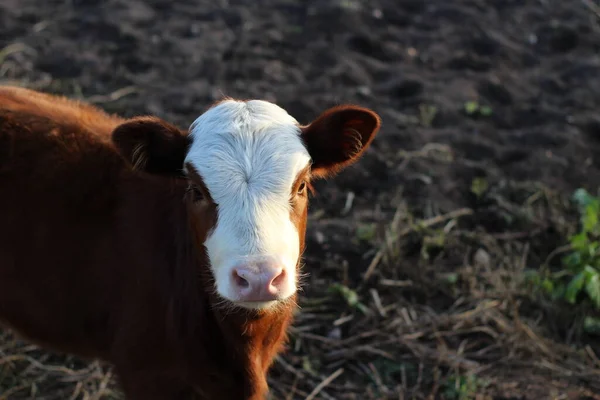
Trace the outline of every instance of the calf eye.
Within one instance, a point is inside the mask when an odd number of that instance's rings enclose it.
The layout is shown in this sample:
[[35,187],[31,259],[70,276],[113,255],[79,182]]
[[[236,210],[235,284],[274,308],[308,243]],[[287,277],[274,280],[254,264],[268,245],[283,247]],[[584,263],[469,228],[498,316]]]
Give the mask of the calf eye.
[[196,202],[200,201],[204,199],[203,193],[197,188],[194,188],[193,191],[193,198],[194,202]]
[[193,203],[194,202],[198,202],[204,199],[204,196],[201,190],[195,186],[194,185],[190,185],[188,188],[188,192],[191,194]]
[[299,186],[298,188],[298,192],[297,193],[301,195],[302,193],[303,195],[306,189],[306,182],[303,181]]

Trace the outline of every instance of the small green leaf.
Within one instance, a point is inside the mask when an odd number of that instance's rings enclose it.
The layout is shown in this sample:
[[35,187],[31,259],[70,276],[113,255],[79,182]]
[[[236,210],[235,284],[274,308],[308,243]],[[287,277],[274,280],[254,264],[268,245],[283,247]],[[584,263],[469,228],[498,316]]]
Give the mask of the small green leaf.
[[365,241],[371,241],[375,237],[376,231],[376,225],[374,224],[362,224],[358,226],[356,233],[358,239]]
[[309,373],[317,374],[313,366],[309,357],[303,357],[302,360],[302,366],[303,370]]
[[592,195],[587,192],[587,190],[586,190],[582,188],[575,190],[575,191],[572,197],[575,202],[581,207],[584,208],[593,203],[595,199]]
[[471,187],[471,192],[477,196],[478,197],[479,197],[488,189],[489,185],[486,179],[481,177],[477,177],[472,180]]
[[585,288],[587,294],[594,305],[596,309],[600,309],[600,273],[596,272],[588,277]]
[[551,296],[554,301],[565,297],[566,287],[566,285],[562,283],[559,283],[555,288]]
[[539,281],[540,279],[540,272],[534,269],[526,269],[523,274],[524,274],[524,278],[529,281]]
[[482,106],[479,111],[481,115],[487,117],[491,116],[493,112],[491,107],[487,106]]
[[553,292],[554,290],[554,282],[550,279],[547,278],[543,280],[542,285],[541,285],[544,291],[549,294]]
[[600,318],[588,316],[585,318],[583,323],[584,331],[589,334],[600,334]]
[[593,232],[595,227],[598,225],[599,221],[598,211],[594,204],[591,204],[586,207],[586,209],[583,220],[583,230],[586,232]]
[[583,268],[583,272],[586,278],[586,282],[588,282],[594,275],[598,275],[599,272],[593,267],[589,265],[587,265]]
[[579,251],[580,251],[584,250],[587,246],[589,240],[585,232],[581,232],[577,234],[572,236],[570,240],[571,246],[574,250]]
[[576,274],[566,288],[565,300],[571,304],[575,303],[577,296],[583,287],[585,282],[585,276],[583,272]]
[[473,101],[469,101],[464,104],[465,110],[468,115],[472,115],[476,113],[477,112],[479,108],[479,104],[477,102]]
[[562,262],[564,263],[566,267],[572,270],[579,268],[581,264],[581,254],[578,252],[574,252],[564,257],[563,256]]
[[355,306],[358,302],[358,295],[355,291],[351,289],[346,286],[336,283],[331,286],[330,289],[333,292],[341,295],[350,306]]
[[447,283],[452,284],[456,284],[458,281],[458,274],[456,273],[449,273],[445,275],[445,279]]
[[588,249],[588,256],[593,259],[593,258],[597,256],[598,252],[599,244],[598,242],[590,242],[587,249]]
[[329,291],[338,295],[342,296],[348,305],[349,306],[357,309],[364,313],[367,313],[368,309],[365,305],[361,303],[357,292],[347,287],[347,286],[336,283],[330,286]]
[[362,313],[366,315],[368,312],[368,308],[363,304],[359,302],[358,301],[355,307],[356,308]]

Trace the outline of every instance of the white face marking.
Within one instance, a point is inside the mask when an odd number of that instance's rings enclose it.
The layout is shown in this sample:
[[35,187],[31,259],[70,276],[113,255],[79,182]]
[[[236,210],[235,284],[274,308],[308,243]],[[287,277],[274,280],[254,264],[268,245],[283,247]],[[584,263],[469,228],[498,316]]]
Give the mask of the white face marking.
[[[290,198],[292,186],[299,172],[309,164],[310,156],[302,141],[297,121],[281,108],[269,102],[254,100],[246,102],[227,100],[215,106],[194,121],[190,127],[190,135],[193,140],[185,161],[197,169],[217,206],[217,223],[205,242],[218,293],[225,298],[236,301],[237,294],[231,283],[232,269],[249,257],[273,257],[280,263],[289,279],[280,293],[280,298],[290,297],[296,290],[296,267],[299,256],[299,233],[290,218]],[[257,309],[266,304],[253,304]]]

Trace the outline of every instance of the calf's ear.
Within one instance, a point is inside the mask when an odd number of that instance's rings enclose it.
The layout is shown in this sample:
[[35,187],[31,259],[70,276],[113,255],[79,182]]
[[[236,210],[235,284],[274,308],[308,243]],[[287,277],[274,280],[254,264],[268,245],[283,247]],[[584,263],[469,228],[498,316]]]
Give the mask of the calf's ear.
[[132,165],[134,169],[154,174],[182,175],[183,164],[189,144],[188,136],[185,132],[161,119],[154,117],[136,117],[118,126],[112,133],[112,141],[122,156]]
[[352,105],[342,105],[327,110],[311,123],[301,128],[304,142],[312,159],[311,174],[318,178],[331,177],[346,167],[358,160],[367,149],[380,128],[381,122],[380,117],[372,110]]

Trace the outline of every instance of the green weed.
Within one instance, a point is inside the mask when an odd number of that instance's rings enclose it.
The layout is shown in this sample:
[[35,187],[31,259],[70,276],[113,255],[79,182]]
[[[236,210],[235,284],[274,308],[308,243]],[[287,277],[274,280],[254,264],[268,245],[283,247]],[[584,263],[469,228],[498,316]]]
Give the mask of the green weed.
[[467,400],[474,399],[477,394],[478,389],[487,386],[487,382],[478,378],[473,375],[450,375],[444,384],[442,393],[445,400]]
[[480,115],[486,117],[492,116],[493,111],[491,107],[486,105],[482,105],[475,101],[469,101],[464,104],[464,108],[467,115],[472,116]]
[[329,288],[329,292],[333,294],[341,296],[350,307],[358,310],[365,314],[367,313],[367,307],[360,301],[359,296],[357,292],[342,284],[334,283]]
[[[592,305],[595,309],[600,310],[600,199],[590,194],[584,189],[577,189],[572,198],[578,208],[580,216],[580,230],[569,238],[569,252],[561,260],[563,269],[551,272],[528,271],[526,279],[554,299],[561,299],[573,305],[587,303]],[[600,331],[600,321],[592,317],[588,317],[584,323],[584,329],[589,332]]]
[[423,127],[431,127],[437,115],[438,111],[437,107],[435,105],[421,104],[419,106],[419,119]]

